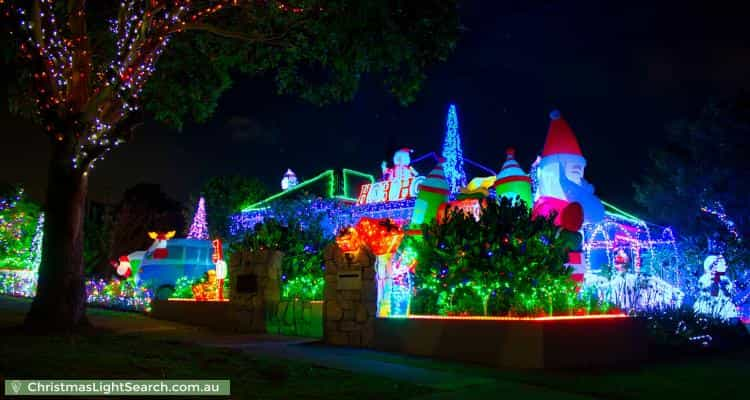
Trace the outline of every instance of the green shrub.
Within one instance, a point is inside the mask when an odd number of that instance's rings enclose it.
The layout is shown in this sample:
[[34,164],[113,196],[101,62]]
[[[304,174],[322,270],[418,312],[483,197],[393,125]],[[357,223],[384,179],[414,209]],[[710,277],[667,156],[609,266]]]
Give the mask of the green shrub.
[[282,299],[322,300],[324,279],[323,250],[331,240],[332,233],[326,231],[327,208],[321,206],[319,202],[301,200],[277,204],[273,211],[274,217],[268,217],[263,222],[256,225],[252,231],[245,235],[242,241],[234,245],[234,250],[258,251],[270,249],[283,252],[282,265]]
[[598,304],[580,299],[576,292],[575,284],[570,278],[570,268],[566,266],[568,247],[565,237],[549,218],[532,218],[530,210],[504,199],[499,204],[490,201],[484,209],[478,221],[470,215],[450,210],[443,224],[435,222],[423,228],[423,240],[412,243],[419,257],[414,278],[416,294],[412,301],[412,312],[418,314],[520,315],[530,315],[570,313],[597,308]]

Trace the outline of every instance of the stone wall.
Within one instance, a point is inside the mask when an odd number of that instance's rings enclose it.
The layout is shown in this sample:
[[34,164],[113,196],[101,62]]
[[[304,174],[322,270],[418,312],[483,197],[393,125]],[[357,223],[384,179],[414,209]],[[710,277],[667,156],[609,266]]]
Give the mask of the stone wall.
[[506,368],[559,369],[575,368],[620,367],[627,365],[636,365],[647,357],[647,336],[643,324],[633,318],[623,317],[582,317],[578,319],[535,321],[513,320],[449,319],[435,316],[417,319],[379,318],[376,322],[377,335],[373,344],[377,350],[474,363]]
[[270,250],[252,252],[240,250],[231,255],[229,273],[229,281],[230,291],[229,296],[231,307],[231,318],[240,332],[266,332],[266,314],[274,312],[280,301],[280,284],[282,252]]
[[324,308],[323,312],[324,326],[324,341],[328,344],[355,347],[373,347],[373,341],[376,312],[377,290],[375,279],[375,257],[365,247],[355,254],[343,254],[334,242],[324,250],[325,274]]

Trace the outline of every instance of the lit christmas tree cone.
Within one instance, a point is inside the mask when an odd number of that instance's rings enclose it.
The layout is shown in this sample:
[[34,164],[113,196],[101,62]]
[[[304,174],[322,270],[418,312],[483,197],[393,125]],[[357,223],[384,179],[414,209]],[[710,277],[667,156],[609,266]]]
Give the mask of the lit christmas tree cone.
[[494,187],[499,201],[503,196],[514,202],[518,198],[525,202],[526,206],[531,208],[533,204],[531,190],[531,182],[530,178],[523,170],[515,159],[515,150],[509,147],[506,151],[506,160],[497,176]]
[[431,222],[436,216],[440,205],[448,200],[450,191],[447,181],[444,174],[443,165],[445,159],[441,157],[435,167],[420,185],[411,220],[410,229],[407,233],[411,235],[418,234],[422,224]]

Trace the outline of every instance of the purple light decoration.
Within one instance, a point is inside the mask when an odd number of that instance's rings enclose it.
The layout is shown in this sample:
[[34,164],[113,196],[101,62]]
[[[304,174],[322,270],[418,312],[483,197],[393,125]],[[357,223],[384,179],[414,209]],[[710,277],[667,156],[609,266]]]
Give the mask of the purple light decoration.
[[205,205],[205,201],[203,197],[200,197],[196,211],[191,225],[187,237],[188,239],[209,240],[208,229],[206,219]]

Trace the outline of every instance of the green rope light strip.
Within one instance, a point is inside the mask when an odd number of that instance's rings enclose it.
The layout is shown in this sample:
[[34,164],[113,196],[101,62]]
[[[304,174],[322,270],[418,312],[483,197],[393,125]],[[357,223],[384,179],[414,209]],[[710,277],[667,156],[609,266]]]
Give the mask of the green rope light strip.
[[283,196],[325,178],[329,178],[328,185],[328,197],[354,202],[356,202],[357,198],[348,197],[349,189],[348,176],[355,176],[367,179],[372,183],[376,182],[373,175],[350,169],[345,168],[342,170],[343,184],[343,195],[335,195],[336,182],[335,171],[332,169],[327,170],[312,178],[302,182],[292,188],[275,194],[267,198],[243,208],[242,212],[252,211],[260,209],[266,204]]
[[629,219],[635,222],[643,223],[645,221],[640,218],[621,209],[605,201],[601,200],[602,204],[609,208],[615,212],[607,211],[605,212],[609,214],[616,215]]
[[325,178],[329,178],[328,191],[328,197],[331,198],[335,196],[335,177],[334,170],[330,169],[325,171],[314,177],[300,183],[292,188],[286,190],[275,194],[265,199],[250,205],[242,209],[243,212],[251,211],[259,209],[264,205],[283,196],[298,190],[313,183]]
[[345,197],[349,195],[349,187],[348,176],[351,175],[364,178],[369,180],[371,184],[375,182],[375,178],[373,175],[350,169],[345,168],[342,170],[343,184],[343,194],[342,198],[346,200],[357,200]]

